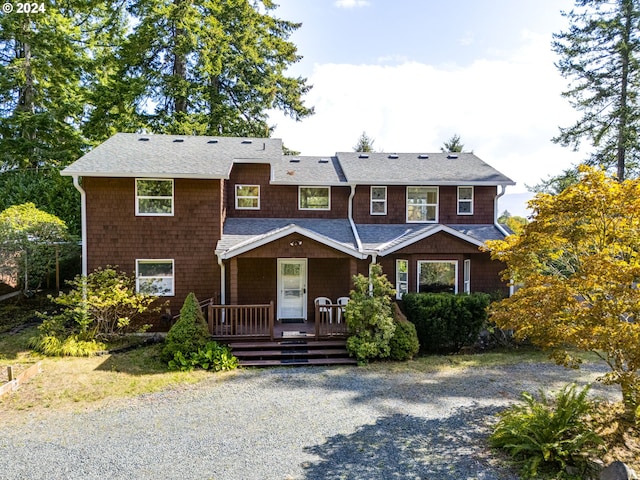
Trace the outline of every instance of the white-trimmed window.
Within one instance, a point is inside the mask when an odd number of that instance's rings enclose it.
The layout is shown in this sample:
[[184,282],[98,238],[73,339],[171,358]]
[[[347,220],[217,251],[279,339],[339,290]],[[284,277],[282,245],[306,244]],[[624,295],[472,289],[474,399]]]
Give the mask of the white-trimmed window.
[[471,186],[461,186],[457,188],[457,215],[473,215],[473,202],[474,188]]
[[470,259],[466,259],[465,261],[464,259],[463,270],[463,292],[467,294],[471,294],[470,283],[470,269],[471,263]]
[[440,261],[442,260],[430,261],[418,261],[417,278],[418,292],[441,293],[458,293],[457,279],[458,271],[458,261]]
[[387,186],[370,186],[370,215],[387,215]]
[[438,219],[438,187],[407,187],[407,200],[406,204],[407,212],[407,222],[412,222],[435,223]]
[[174,259],[138,259],[136,262],[136,287],[138,292],[160,296],[174,296]]
[[171,179],[136,179],[136,215],[141,216],[172,216],[174,211],[174,181]]
[[256,210],[260,209],[260,185],[237,185],[235,187],[235,209],[252,209]]
[[408,260],[400,259],[396,259],[396,299],[401,300],[403,294],[408,293]]
[[298,208],[301,210],[331,210],[331,187],[307,187],[299,186],[299,203]]

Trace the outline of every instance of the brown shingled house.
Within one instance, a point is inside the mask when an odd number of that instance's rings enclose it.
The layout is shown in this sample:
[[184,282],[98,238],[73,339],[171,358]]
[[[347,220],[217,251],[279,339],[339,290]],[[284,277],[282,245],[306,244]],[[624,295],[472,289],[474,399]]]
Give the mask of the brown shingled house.
[[[210,305],[209,319],[213,334],[274,336],[273,327],[293,321],[306,321],[319,335],[344,332],[338,298],[349,296],[352,275],[367,272],[371,262],[379,262],[399,293],[421,291],[480,292],[509,291],[497,273],[503,268],[478,249],[488,240],[502,238],[509,233],[496,221],[497,198],[514,182],[470,153],[341,153],[325,157],[284,156],[279,139],[128,134],[120,133],[110,138],[61,172],[72,177],[82,196],[83,242],[83,274],[104,265],[114,265],[136,274],[139,290],[154,290],[168,299],[172,313],[176,315],[190,290]],[[322,297],[329,299],[327,307],[322,305]]]

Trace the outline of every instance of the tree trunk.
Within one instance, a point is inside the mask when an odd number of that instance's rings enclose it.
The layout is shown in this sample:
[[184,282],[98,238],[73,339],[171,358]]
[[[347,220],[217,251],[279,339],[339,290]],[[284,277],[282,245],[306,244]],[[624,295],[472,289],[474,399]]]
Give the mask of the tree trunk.
[[622,7],[622,12],[623,34],[620,46],[620,51],[622,67],[620,96],[618,136],[617,141],[617,173],[618,181],[621,182],[625,180],[625,168],[626,146],[629,125],[628,96],[629,67],[631,52],[631,39],[633,8],[633,0],[624,0]]

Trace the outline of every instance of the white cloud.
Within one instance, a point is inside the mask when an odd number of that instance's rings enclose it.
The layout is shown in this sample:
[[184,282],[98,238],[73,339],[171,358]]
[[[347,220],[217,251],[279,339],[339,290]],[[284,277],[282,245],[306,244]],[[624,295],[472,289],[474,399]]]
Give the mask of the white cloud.
[[339,8],[354,8],[370,6],[370,2],[366,0],[336,0],[333,5]]
[[576,114],[560,95],[566,85],[555,69],[548,38],[524,33],[527,46],[505,60],[478,60],[467,67],[436,67],[424,64],[407,62],[399,65],[358,65],[330,64],[316,65],[308,82],[314,86],[306,98],[307,105],[315,106],[316,114],[298,123],[279,115],[272,115],[272,122],[277,124],[274,136],[282,138],[289,149],[300,150],[303,155],[326,155],[341,151],[351,151],[363,129],[375,142],[374,147],[387,151],[410,152],[439,151],[442,144],[454,134],[460,134],[466,149],[471,149],[481,158],[517,182],[519,186],[508,188],[510,192],[525,191],[525,184],[534,185],[551,174],[555,174],[584,157],[549,141],[558,131],[558,126],[567,126],[575,120]]

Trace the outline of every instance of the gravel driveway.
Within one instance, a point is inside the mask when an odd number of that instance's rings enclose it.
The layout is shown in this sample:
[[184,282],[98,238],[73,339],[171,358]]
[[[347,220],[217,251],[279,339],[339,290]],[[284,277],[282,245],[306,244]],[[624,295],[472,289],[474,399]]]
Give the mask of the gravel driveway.
[[[17,412],[24,417],[5,425],[0,419],[0,477],[4,479],[214,479],[218,480],[319,479],[518,479],[487,447],[486,439],[496,412],[519,398],[521,391],[558,388],[575,378],[592,381],[599,372],[593,365],[577,372],[546,364],[523,364],[510,366],[457,369],[433,374],[415,373],[393,373],[382,368],[322,367],[284,368],[239,371],[222,380],[215,376],[197,385],[118,402],[98,410],[73,414],[53,412],[46,417]],[[616,389],[597,387],[595,395],[616,397]]]

